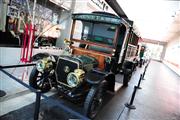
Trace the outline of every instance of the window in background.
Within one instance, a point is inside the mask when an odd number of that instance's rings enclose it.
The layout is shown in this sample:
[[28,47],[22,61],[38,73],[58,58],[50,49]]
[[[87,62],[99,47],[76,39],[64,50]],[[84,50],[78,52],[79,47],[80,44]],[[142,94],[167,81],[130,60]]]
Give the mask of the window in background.
[[145,57],[148,55],[151,59],[160,60],[161,60],[161,55],[163,50],[163,46],[158,44],[154,44],[146,43],[147,51],[146,49]]

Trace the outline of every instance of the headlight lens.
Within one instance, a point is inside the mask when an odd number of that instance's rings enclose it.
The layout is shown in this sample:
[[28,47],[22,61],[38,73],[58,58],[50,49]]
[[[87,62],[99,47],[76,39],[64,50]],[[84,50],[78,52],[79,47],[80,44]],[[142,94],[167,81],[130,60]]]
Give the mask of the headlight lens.
[[79,85],[79,84],[83,82],[84,76],[85,75],[85,71],[84,71],[81,69],[75,69],[74,72],[69,73],[67,77],[67,82],[70,87],[75,87]]
[[75,87],[79,84],[79,80],[78,79],[74,73],[69,73],[67,77],[67,81],[68,85],[72,86],[70,87]]
[[53,65],[52,60],[48,58],[44,58],[44,59],[38,61],[36,65],[37,70],[40,72],[48,72],[53,69]]
[[36,67],[39,72],[43,72],[45,68],[45,66],[46,66],[44,61],[42,60],[41,60],[37,62]]

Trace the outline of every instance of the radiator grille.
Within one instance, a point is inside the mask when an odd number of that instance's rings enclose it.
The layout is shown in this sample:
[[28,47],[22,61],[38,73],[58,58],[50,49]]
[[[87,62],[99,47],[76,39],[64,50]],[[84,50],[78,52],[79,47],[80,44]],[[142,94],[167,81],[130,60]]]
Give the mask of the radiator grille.
[[57,66],[56,69],[56,75],[58,79],[57,80],[57,81],[62,82],[66,84],[67,84],[67,76],[70,72],[74,72],[75,69],[79,68],[79,62],[77,61],[75,61],[69,58],[63,57],[61,59],[61,56],[58,60]]

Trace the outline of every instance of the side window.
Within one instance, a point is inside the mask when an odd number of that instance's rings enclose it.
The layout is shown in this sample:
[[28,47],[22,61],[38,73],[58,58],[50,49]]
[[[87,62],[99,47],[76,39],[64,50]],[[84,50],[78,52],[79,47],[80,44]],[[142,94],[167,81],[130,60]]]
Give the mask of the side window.
[[88,26],[84,26],[84,28],[82,38],[83,40],[87,40],[88,38],[89,31],[89,27]]
[[115,33],[116,26],[114,25],[107,24],[101,23],[95,23],[93,28],[92,37],[93,37],[92,40],[94,42],[105,44],[110,45],[114,44],[113,43],[113,41]]
[[83,21],[83,25],[82,38],[84,40],[90,40],[91,38],[92,28],[93,24],[90,22]]
[[75,27],[73,37],[75,39],[81,39],[81,34],[83,29],[83,25],[82,22],[77,20],[75,24]]

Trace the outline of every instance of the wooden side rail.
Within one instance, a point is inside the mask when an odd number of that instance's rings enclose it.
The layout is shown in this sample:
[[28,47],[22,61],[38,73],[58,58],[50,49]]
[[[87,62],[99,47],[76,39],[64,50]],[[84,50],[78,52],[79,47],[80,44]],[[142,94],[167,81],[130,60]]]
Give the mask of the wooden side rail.
[[72,38],[74,39],[71,39],[71,41],[78,42],[82,44],[90,45],[93,46],[97,46],[106,48],[112,51],[112,53],[115,48],[112,46],[98,43],[88,41],[76,39]]
[[92,50],[82,48],[78,48],[78,47],[71,46],[71,47],[73,50],[73,52],[72,50],[73,54],[78,55],[86,55],[96,58],[96,60],[97,60],[99,64],[98,65],[98,69],[99,67],[102,71],[105,67],[105,63],[104,65],[105,62],[105,58],[108,57],[112,57],[112,55],[111,54],[107,54],[105,53],[99,52]]

